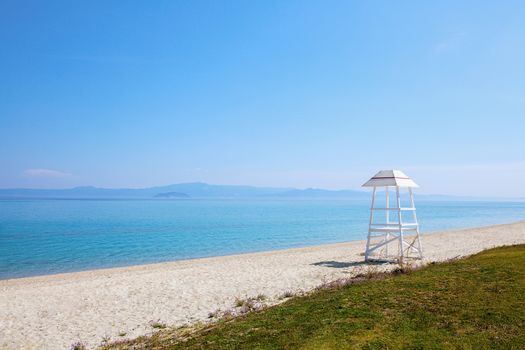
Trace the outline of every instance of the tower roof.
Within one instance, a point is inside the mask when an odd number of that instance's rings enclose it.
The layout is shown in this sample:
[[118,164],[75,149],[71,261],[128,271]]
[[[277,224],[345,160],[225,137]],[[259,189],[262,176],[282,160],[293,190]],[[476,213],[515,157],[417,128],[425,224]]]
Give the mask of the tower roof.
[[381,170],[363,185],[361,187],[377,187],[386,186],[409,187],[419,187],[415,182],[400,170]]

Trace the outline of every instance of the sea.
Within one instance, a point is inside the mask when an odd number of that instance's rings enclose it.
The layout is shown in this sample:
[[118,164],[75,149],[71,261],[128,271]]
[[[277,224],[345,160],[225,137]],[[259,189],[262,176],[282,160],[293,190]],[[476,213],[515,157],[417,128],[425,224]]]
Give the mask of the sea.
[[[300,247],[366,239],[370,203],[364,200],[248,199],[224,199],[210,200],[189,199],[185,200],[0,200],[0,279],[5,279],[180,260]],[[525,219],[525,203],[498,201],[422,201],[416,203],[421,232],[428,233],[445,230],[513,222]]]

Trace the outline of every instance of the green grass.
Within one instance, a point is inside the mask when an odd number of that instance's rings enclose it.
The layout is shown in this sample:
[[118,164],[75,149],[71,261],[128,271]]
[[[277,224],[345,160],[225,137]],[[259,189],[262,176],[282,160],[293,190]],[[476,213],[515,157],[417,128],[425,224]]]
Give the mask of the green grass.
[[180,331],[165,331],[151,337],[144,337],[122,344],[113,348],[156,349],[392,349],[525,349],[525,245],[492,249],[462,260],[429,266],[421,270],[402,275],[388,277],[335,289],[318,291],[303,297],[294,298],[280,305],[235,319],[206,326],[180,341],[173,340]]

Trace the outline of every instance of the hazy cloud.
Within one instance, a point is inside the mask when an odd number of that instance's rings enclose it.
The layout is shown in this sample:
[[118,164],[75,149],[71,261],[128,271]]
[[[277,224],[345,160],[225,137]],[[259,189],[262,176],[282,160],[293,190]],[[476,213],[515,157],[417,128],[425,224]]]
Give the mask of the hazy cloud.
[[69,173],[64,172],[56,170],[39,168],[35,168],[37,169],[28,169],[23,172],[23,175],[26,177],[52,178],[62,178],[71,176],[71,174]]

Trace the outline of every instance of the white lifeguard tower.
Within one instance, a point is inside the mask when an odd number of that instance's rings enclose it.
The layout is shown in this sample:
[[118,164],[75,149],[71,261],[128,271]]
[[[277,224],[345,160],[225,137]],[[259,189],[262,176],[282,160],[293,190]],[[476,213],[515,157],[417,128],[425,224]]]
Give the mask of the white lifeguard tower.
[[[415,182],[401,171],[397,170],[382,170],[361,186],[373,188],[368,235],[365,254],[365,261],[377,260],[402,262],[407,258],[423,258],[423,254],[420,240],[419,229],[414,201],[412,188],[420,187]],[[390,206],[389,189],[395,190],[395,204]],[[400,189],[408,189],[408,198],[401,197]],[[384,197],[376,200],[376,195],[384,190]],[[402,198],[407,204],[402,207]],[[407,213],[411,220],[406,220]]]

